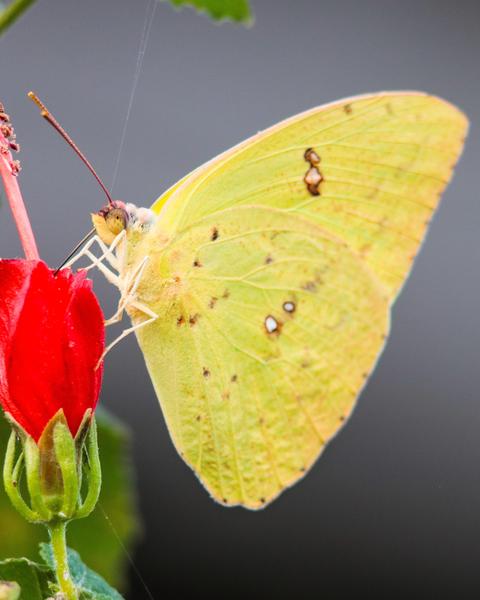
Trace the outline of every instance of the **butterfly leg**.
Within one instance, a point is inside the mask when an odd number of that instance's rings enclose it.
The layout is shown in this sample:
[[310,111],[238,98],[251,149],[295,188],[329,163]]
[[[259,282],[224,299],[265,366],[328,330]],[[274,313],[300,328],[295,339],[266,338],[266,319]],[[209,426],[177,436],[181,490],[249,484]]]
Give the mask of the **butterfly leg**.
[[[95,236],[87,242],[68,262],[66,262],[63,268],[70,268],[83,257],[87,255],[90,251],[90,249],[97,240],[97,236]],[[85,268],[90,269],[90,266]]]
[[[108,246],[103,242],[99,236],[95,235],[84,247],[74,259],[68,263],[69,265],[74,261],[78,260],[82,255],[87,256],[93,262],[85,268],[87,271],[97,266],[98,268],[98,263],[103,261],[107,262],[114,271],[121,272],[120,264],[115,252],[120,243],[125,237],[125,231],[121,231],[116,237],[110,246]],[[91,253],[90,249],[94,243],[97,243],[103,253],[93,261],[91,258]]]
[[[122,253],[122,260],[119,260],[115,253],[119,246],[126,236],[126,231],[122,230],[114,239],[110,246],[107,246],[98,235],[95,235],[90,242],[98,244],[103,253],[102,255],[98,257],[98,261],[102,262],[105,260],[113,269],[119,273],[122,272],[126,257],[126,253]],[[92,264],[87,267],[87,271],[98,265]],[[92,246],[90,245],[87,249],[88,249]]]
[[145,256],[140,263],[135,269],[132,274],[129,280],[128,289],[128,295],[133,298],[137,290],[147,264],[149,260],[149,256]]
[[[70,267],[84,256],[91,260],[91,264],[83,268],[87,271],[94,267],[98,267],[100,262],[105,260],[115,271],[119,272],[119,262],[114,252],[119,244],[125,236],[125,232],[123,230],[114,240],[109,248],[98,235],[96,235],[84,245],[82,249],[69,261],[65,264],[65,268]],[[96,242],[103,253],[101,256],[97,257],[90,251],[91,248]]]
[[104,322],[105,326],[108,326],[117,323],[121,321],[123,317],[123,315],[127,302],[120,299],[119,303],[118,304],[116,312],[108,319],[107,318]]
[[135,269],[128,279],[128,281],[120,287],[121,296],[118,305],[117,310],[114,315],[105,322],[105,325],[110,325],[119,322],[123,317],[123,313],[127,305],[131,305],[135,298],[135,294],[137,290],[149,258],[147,255]]
[[89,268],[93,266],[97,267],[102,274],[104,275],[108,282],[115,286],[121,290],[121,280],[120,276],[101,262],[94,254],[88,250],[84,252],[84,256],[85,256],[91,260],[91,265]]
[[149,324],[153,323],[159,316],[147,306],[138,302],[134,300],[128,303],[129,306],[135,308],[139,311],[145,314],[147,317],[144,321],[126,329],[111,343],[107,346],[99,362],[103,360],[106,355],[114,346],[131,333],[132,333],[144,327]]

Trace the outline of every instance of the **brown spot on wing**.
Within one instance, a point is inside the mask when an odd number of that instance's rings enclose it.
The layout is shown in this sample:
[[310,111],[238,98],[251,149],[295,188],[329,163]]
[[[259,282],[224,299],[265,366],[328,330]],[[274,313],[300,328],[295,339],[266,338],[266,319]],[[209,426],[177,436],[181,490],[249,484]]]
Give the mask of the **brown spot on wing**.
[[308,190],[311,195],[316,196],[320,195],[319,187],[321,182],[322,182],[323,178],[317,167],[311,167],[305,175],[304,180]]
[[219,236],[219,232],[217,228],[218,227],[213,227],[211,237],[211,241],[213,241],[217,240]]
[[304,158],[306,162],[310,163],[310,165],[318,165],[320,162],[320,158],[319,156],[313,148],[309,148],[305,151],[304,156]]
[[320,163],[320,157],[313,148],[308,148],[304,154],[305,161],[309,163],[310,167],[307,171],[304,177],[304,182],[306,185],[307,189],[311,195],[316,196],[320,195],[320,185],[323,180],[323,176],[318,167]]
[[316,292],[317,290],[317,285],[315,281],[308,281],[300,287],[303,289],[310,292]]

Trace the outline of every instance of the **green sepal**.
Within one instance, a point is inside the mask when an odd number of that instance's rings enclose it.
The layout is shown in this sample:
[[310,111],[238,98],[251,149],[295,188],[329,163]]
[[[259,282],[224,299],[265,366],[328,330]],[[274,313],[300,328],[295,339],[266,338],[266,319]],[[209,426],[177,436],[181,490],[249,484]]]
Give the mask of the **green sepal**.
[[101,490],[102,476],[97,434],[97,428],[95,418],[92,418],[87,441],[85,447],[88,461],[88,490],[84,501],[75,514],[75,518],[84,518],[90,515],[97,503]]
[[[96,425],[91,410],[87,410],[75,439],[71,434],[63,410],[59,410],[49,422],[37,443],[9,416],[9,420],[14,428],[9,441],[4,466],[4,479],[6,491],[15,507],[27,520],[44,524],[86,517],[93,511],[98,500],[101,488],[101,472]],[[19,488],[20,476],[24,464],[25,472],[31,508],[25,501]],[[85,463],[88,485],[85,501],[81,501],[82,468]],[[20,439],[23,450],[15,463],[17,435]]]
[[12,430],[10,436],[5,457],[3,472],[3,478],[5,490],[10,500],[15,508],[27,521],[34,522],[40,522],[40,515],[29,507],[23,498],[20,492],[20,471],[24,459],[23,450],[15,463],[17,434],[15,430]]
[[62,511],[64,499],[64,482],[63,469],[58,455],[57,440],[62,447],[61,452],[66,455],[61,458],[67,461],[67,470],[68,470],[71,458],[64,446],[68,446],[68,440],[64,439],[69,437],[73,444],[72,437],[67,425],[63,410],[59,410],[52,418],[45,428],[38,442],[39,458],[39,474],[41,485],[41,492],[46,506],[50,509],[54,516],[59,515]]
[[75,437],[75,444],[77,456],[78,474],[78,486],[80,491],[82,487],[82,478],[83,472],[82,463],[84,447],[86,439],[92,424],[93,415],[93,411],[89,408],[85,413],[80,426]]
[[45,501],[44,492],[40,474],[40,454],[39,447],[31,437],[27,436],[23,445],[23,449],[25,460],[25,465],[27,485],[32,509],[37,512],[43,522],[49,522],[53,516]]
[[80,470],[78,467],[77,454],[74,440],[66,423],[59,421],[55,424],[53,435],[55,455],[56,461],[60,468],[63,483],[61,509],[59,516],[64,519],[68,519],[72,518],[77,508],[79,497],[79,484],[78,475]]

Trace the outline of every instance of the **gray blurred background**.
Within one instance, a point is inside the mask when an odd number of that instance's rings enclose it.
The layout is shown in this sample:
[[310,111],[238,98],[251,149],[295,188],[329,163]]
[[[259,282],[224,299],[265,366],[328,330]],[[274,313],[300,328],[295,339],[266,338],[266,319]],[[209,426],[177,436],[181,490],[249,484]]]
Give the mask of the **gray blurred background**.
[[[480,4],[475,0],[255,0],[256,25],[251,29],[230,25],[218,26],[188,9],[178,13],[162,2],[157,7],[113,195],[146,206],[178,178],[219,152],[283,118],[313,106],[353,94],[390,89],[420,89],[443,96],[463,108],[473,121],[467,148],[410,279],[394,309],[393,328],[388,346],[348,425],[333,442],[308,477],[263,512],[221,508],[212,501],[173,449],[134,337],[129,339],[108,356],[102,401],[133,428],[140,501],[145,521],[145,536],[134,558],[155,599],[224,598],[349,598],[359,595],[373,597],[477,598],[480,592],[480,452],[479,343],[480,337],[479,230]],[[55,266],[90,227],[89,213],[105,203],[102,194],[80,161],[46,125],[24,94],[32,88],[41,96],[110,185],[131,88],[147,0],[41,0],[0,42],[1,99],[14,118],[23,166],[20,181],[44,259]],[[0,214],[0,257],[20,255],[16,233],[5,205]],[[116,294],[97,276],[95,285],[108,315],[113,309]],[[149,597],[132,571],[130,600]]]

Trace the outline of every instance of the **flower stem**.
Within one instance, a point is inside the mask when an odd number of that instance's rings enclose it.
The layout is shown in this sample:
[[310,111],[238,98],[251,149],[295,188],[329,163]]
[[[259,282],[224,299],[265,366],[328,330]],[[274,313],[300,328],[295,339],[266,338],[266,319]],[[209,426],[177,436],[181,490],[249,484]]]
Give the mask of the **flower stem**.
[[57,581],[61,592],[66,600],[78,600],[78,595],[69,570],[67,554],[66,537],[66,529],[67,523],[63,521],[59,521],[48,525],[53,552]]
[[[12,172],[11,168],[8,161],[3,155],[0,155],[0,176],[2,177],[6,194],[17,228],[26,259],[39,260],[39,255],[32,229],[19,186],[17,178]],[[0,16],[0,24],[1,22],[1,14]]]
[[0,36],[5,31],[35,2],[35,0],[13,0],[4,10],[0,12]]

